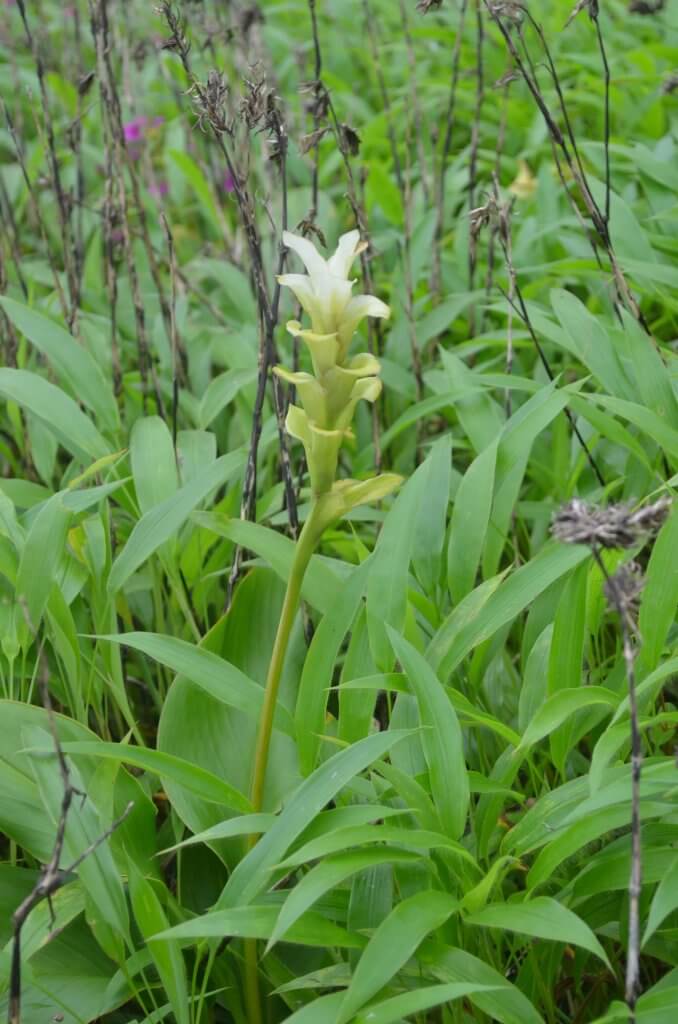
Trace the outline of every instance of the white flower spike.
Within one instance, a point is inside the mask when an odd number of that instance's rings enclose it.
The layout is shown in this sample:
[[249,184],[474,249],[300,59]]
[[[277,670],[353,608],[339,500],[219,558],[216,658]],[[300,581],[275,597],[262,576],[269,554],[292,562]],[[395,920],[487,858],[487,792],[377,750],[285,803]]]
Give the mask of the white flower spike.
[[286,231],[282,243],[300,257],[309,273],[281,275],[277,281],[291,289],[311,320],[311,328],[304,329],[299,321],[292,320],[286,325],[289,333],[303,341],[310,352],[313,374],[303,371],[291,372],[282,367],[274,367],[274,373],[295,387],[302,406],[290,405],[286,420],[287,432],[304,444],[314,501],[322,501],[327,522],[374,494],[380,496],[396,488],[399,478],[392,475],[372,481],[343,481],[340,495],[333,490],[339,486],[336,476],[340,448],[345,438],[352,437],[351,423],[359,401],[375,402],[381,393],[380,364],[372,354],[364,353],[348,358],[350,343],[360,321],[366,316],[386,318],[390,315],[389,307],[376,297],[368,295],[351,296],[354,281],[348,278],[353,261],[365,248],[357,230],[342,235],[333,255],[326,261],[310,241]]
[[335,252],[327,261],[320,255],[312,242],[289,232],[283,232],[283,244],[298,255],[306,267],[307,275],[295,274],[283,274],[277,279],[282,285],[290,288],[311,320],[313,334],[321,335],[336,334],[338,343],[337,362],[341,364],[346,358],[351,340],[361,320],[366,316],[389,318],[390,310],[386,304],[374,296],[366,295],[351,297],[353,282],[348,277],[353,262],[367,245],[360,241],[359,231],[352,231],[341,236]]

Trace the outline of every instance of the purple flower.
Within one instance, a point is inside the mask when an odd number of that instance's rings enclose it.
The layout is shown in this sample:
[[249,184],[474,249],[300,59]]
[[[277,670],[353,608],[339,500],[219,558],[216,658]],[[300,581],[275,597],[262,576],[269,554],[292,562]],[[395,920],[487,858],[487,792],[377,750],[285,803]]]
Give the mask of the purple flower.
[[144,115],[140,115],[123,124],[123,132],[125,141],[129,143],[141,142],[149,129],[157,127],[164,123],[164,119],[161,115],[151,119]]
[[123,128],[124,137],[126,142],[139,142],[142,138],[144,129],[148,118],[140,116],[124,123]]
[[223,181],[223,187],[225,191],[231,193],[235,191],[235,184],[233,176],[230,172],[226,172]]
[[148,190],[151,195],[157,198],[161,198],[169,194],[169,186],[167,182],[163,180],[158,180],[158,181],[151,183]]

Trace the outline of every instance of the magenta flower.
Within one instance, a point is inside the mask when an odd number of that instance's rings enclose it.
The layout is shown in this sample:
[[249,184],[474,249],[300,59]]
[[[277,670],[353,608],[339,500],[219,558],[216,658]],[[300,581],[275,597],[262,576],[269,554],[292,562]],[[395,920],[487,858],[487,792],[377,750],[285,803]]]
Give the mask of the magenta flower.
[[230,172],[226,172],[223,181],[223,187],[225,191],[231,193],[235,191],[235,184],[234,179]]
[[159,126],[164,123],[164,119],[161,115],[151,119],[144,115],[140,115],[123,124],[123,132],[125,141],[129,143],[136,143],[142,141],[148,130]]
[[149,193],[156,198],[161,198],[169,194],[169,186],[167,182],[163,180],[159,180],[149,185]]

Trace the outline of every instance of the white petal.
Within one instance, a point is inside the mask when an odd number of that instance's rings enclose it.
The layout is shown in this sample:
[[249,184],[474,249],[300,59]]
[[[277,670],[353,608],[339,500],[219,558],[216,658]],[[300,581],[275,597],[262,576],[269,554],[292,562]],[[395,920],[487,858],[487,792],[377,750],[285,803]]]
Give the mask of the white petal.
[[345,307],[338,330],[340,345],[340,361],[346,358],[351,339],[359,323],[364,317],[369,316],[380,318],[389,318],[391,309],[377,297],[369,295],[360,295],[352,298]]
[[322,331],[325,327],[326,321],[326,314],[322,304],[313,288],[311,280],[307,275],[293,274],[279,275],[277,279],[282,286],[290,288],[306,313],[311,317],[314,327]]
[[327,273],[327,262],[317,251],[312,242],[302,237],[286,231],[283,234],[283,244],[288,248],[294,251],[301,259],[310,275],[315,278],[316,275]]
[[327,262],[328,267],[331,273],[340,277],[346,278],[353,262],[357,254],[360,237],[359,231],[355,230],[341,236],[336,251]]
[[375,296],[367,295],[360,295],[352,298],[348,304],[344,312],[344,317],[346,321],[353,322],[356,326],[365,316],[369,316],[379,318],[388,318],[390,315],[390,308],[383,302]]

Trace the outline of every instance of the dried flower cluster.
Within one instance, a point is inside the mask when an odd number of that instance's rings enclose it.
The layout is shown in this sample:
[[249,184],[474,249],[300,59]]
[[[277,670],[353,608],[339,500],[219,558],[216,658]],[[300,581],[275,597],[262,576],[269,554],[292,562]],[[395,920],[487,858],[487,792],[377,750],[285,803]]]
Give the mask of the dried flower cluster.
[[653,504],[633,511],[631,505],[625,503],[599,508],[578,499],[574,499],[561,508],[553,520],[552,533],[558,539],[566,543],[586,544],[592,547],[626,549],[633,547],[639,540],[658,531],[667,517],[671,504],[669,499],[661,499]]

